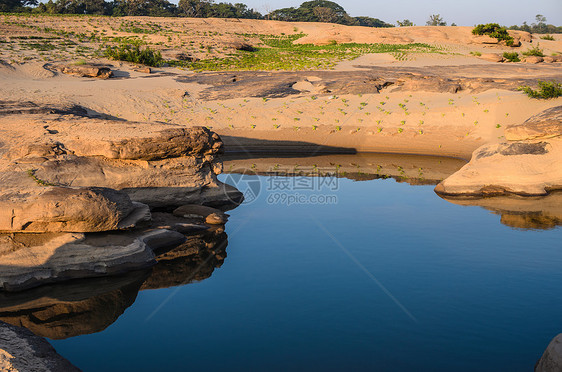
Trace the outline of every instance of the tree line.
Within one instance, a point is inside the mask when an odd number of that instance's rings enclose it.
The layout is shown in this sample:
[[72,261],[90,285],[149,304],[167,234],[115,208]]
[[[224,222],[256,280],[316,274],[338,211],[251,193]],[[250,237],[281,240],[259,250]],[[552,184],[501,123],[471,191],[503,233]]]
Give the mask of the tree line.
[[51,0],[41,4],[36,0],[0,0],[0,12],[18,12],[56,14],[80,14],[122,16],[151,16],[212,18],[267,19],[285,21],[312,22],[321,22],[374,27],[392,27],[394,26],[375,18],[363,16],[359,17],[351,17],[342,6],[334,2],[325,0],[316,0],[304,2],[297,8],[284,8],[275,10],[266,14],[262,14],[242,3],[213,2],[215,0],[180,0],[177,6],[167,0]]

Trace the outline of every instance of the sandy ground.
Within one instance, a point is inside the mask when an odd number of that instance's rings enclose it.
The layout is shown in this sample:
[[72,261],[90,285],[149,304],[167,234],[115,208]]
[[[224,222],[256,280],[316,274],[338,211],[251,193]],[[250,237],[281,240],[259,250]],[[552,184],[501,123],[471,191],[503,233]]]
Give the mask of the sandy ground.
[[[161,68],[149,75],[136,72],[133,65],[115,61],[97,60],[112,64],[115,77],[107,80],[73,77],[56,72],[57,61],[46,63],[31,58],[23,63],[8,63],[8,58],[0,68],[0,101],[22,100],[51,105],[75,103],[88,109],[91,114],[120,119],[151,122],[165,122],[184,126],[203,125],[221,134],[229,151],[298,151],[321,145],[327,150],[346,152],[386,152],[451,156],[469,159],[471,152],[482,144],[502,140],[505,126],[519,123],[544,109],[562,104],[562,98],[551,100],[534,100],[513,89],[462,90],[456,93],[432,91],[422,87],[396,90],[396,85],[385,88],[376,93],[330,94],[318,89],[318,77],[313,74],[297,81],[292,87],[297,93],[278,98],[252,97],[252,92],[245,92],[233,99],[202,99],[200,93],[210,86],[193,82],[181,82],[181,76],[194,76],[194,72],[172,68]],[[388,43],[421,42],[444,48],[445,54],[415,54],[401,60],[390,54],[369,54],[352,61],[342,61],[335,69],[341,71],[377,71],[377,67],[396,68],[420,68],[413,74],[418,76],[433,75],[436,67],[450,67],[447,78],[499,78],[506,82],[523,78],[534,80],[555,76],[562,78],[562,63],[533,65],[525,64],[501,64],[488,62],[470,55],[468,51],[501,52],[512,48],[485,42],[471,34],[469,27],[417,27],[382,29],[321,24],[245,20],[134,18],[117,19],[98,17],[35,17],[27,19],[28,27],[6,23],[6,16],[0,30],[6,38],[33,33],[45,26],[70,30],[82,27],[86,31],[96,30],[117,36],[128,35],[123,29],[123,22],[134,22],[139,25],[157,24],[169,31],[175,48],[185,44],[185,39],[213,41],[224,46],[246,33],[274,34],[304,32],[307,36],[297,41],[322,44],[327,39],[339,42],[383,42]],[[540,40],[537,35],[513,33],[523,41],[520,51],[537,42],[549,52],[562,50],[562,40],[557,34],[555,41]],[[160,40],[162,34],[146,34],[149,40]],[[2,57],[15,52],[2,47]]]

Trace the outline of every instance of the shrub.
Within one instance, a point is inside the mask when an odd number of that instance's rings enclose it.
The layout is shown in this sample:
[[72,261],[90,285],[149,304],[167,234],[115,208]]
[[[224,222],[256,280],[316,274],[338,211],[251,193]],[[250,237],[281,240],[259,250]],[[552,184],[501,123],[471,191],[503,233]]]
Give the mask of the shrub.
[[540,38],[540,39],[553,41],[554,40],[555,40],[553,36],[548,34],[549,35],[545,35],[541,37]]
[[537,44],[537,46],[527,50],[528,51],[522,52],[523,55],[528,56],[533,56],[544,57],[544,55],[543,50],[539,48],[539,44]]
[[499,41],[505,41],[508,46],[513,45],[514,39],[508,33],[505,27],[501,27],[498,23],[490,23],[488,24],[480,24],[475,27],[471,32],[475,35],[487,35],[491,37],[495,38]]
[[162,64],[163,60],[160,51],[155,51],[147,47],[141,50],[139,45],[122,44],[122,45],[114,47],[108,47],[105,52],[106,56],[112,59],[131,62],[156,67]]
[[519,56],[517,52],[504,52],[503,55],[504,58],[510,62],[520,62]]
[[538,81],[538,90],[534,90],[528,86],[522,86],[517,89],[527,94],[530,98],[545,99],[556,98],[562,96],[562,84],[558,83],[554,81]]
[[475,51],[471,51],[470,54],[478,57],[482,55],[481,52]]

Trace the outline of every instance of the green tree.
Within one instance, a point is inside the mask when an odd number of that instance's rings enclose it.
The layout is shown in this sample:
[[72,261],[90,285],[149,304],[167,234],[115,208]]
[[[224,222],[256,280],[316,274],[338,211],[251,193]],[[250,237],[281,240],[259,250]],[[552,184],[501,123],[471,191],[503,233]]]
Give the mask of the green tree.
[[400,28],[401,27],[414,26],[413,22],[408,19],[404,19],[403,21],[396,21],[396,22]]
[[15,12],[24,11],[26,7],[35,6],[38,4],[38,0],[0,0],[0,12]]
[[433,14],[435,15],[431,15],[426,23],[427,26],[446,26],[447,24],[447,22],[439,15],[441,14]]

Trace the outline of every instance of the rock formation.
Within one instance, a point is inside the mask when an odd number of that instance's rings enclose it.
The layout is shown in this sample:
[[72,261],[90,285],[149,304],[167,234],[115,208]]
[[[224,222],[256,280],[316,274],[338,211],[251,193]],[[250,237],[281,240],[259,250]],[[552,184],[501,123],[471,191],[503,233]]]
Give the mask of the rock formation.
[[[43,110],[38,114],[26,111],[26,107],[37,109],[37,105],[24,105],[22,110],[13,102],[10,111],[0,116],[4,143],[0,143],[0,234],[0,281],[0,290],[17,291],[47,283],[85,277],[121,274],[128,271],[146,268],[155,264],[153,250],[180,245],[186,240],[180,232],[150,228],[151,217],[150,208],[173,208],[186,204],[205,204],[217,206],[236,203],[243,197],[237,190],[218,181],[216,175],[222,171],[221,164],[216,157],[222,150],[222,142],[217,135],[202,127],[183,128],[168,124],[128,122],[86,117],[87,111]],[[224,223],[214,218],[213,223]]]
[[540,359],[537,363],[534,370],[536,372],[558,372],[562,370],[562,334],[558,334],[549,344],[544,353]]
[[10,372],[68,372],[81,371],[61,356],[60,356],[50,344],[44,339],[35,335],[28,330],[0,322],[0,370]]
[[547,110],[529,119],[522,124],[509,127],[505,130],[506,141],[485,145],[474,151],[471,161],[460,170],[443,181],[435,189],[436,193],[445,195],[486,196],[510,194],[527,195],[545,195],[554,190],[562,190],[562,105]]

